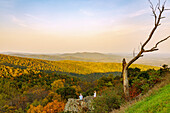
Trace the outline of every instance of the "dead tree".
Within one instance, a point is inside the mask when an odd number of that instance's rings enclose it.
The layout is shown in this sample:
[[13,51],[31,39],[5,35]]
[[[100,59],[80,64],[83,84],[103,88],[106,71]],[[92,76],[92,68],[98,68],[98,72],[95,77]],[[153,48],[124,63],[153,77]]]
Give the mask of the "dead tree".
[[153,47],[149,49],[145,49],[145,47],[151,39],[153,36],[153,35],[158,27],[158,26],[162,25],[160,23],[161,19],[166,18],[162,16],[162,14],[165,10],[169,10],[170,9],[165,9],[165,6],[166,0],[165,0],[163,4],[161,6],[160,0],[158,0],[158,2],[155,7],[152,2],[149,0],[150,6],[151,7],[154,18],[154,26],[149,35],[149,36],[146,41],[142,44],[141,45],[139,53],[127,63],[126,62],[125,58],[123,59],[122,64],[122,69],[123,81],[124,93],[127,100],[131,99],[128,97],[130,97],[129,92],[129,88],[128,73],[127,73],[129,66],[141,57],[143,56],[143,53],[156,51],[159,49],[157,48],[160,43],[168,39],[169,37],[170,39],[170,36],[168,36],[165,38],[157,42]]

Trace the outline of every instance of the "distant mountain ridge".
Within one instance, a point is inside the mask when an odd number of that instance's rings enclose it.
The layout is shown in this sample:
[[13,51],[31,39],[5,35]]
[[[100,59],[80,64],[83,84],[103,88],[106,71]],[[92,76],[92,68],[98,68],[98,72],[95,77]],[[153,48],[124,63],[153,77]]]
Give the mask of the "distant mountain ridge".
[[121,61],[121,57],[118,55],[105,54],[101,53],[94,52],[92,53],[88,52],[84,52],[80,53],[80,52],[75,53],[71,53],[57,54],[37,54],[21,53],[13,53],[7,52],[9,53],[3,53],[5,54],[13,56],[18,56],[20,57],[33,58],[46,60],[55,61],[68,60],[79,61],[94,62],[119,62]]
[[[123,58],[127,58],[127,60],[131,60],[129,59],[132,58],[132,55],[126,54],[107,54],[95,52],[81,52],[73,53],[55,54],[37,54],[25,53],[21,53],[5,52],[7,53],[2,53],[5,54],[15,56],[30,58],[40,59],[52,61],[70,60],[77,61],[94,62],[112,62],[121,63],[121,62]],[[163,55],[161,54],[149,54],[145,55],[134,63],[140,64],[151,65],[155,66],[159,66],[165,64],[170,65],[170,55],[168,54]]]

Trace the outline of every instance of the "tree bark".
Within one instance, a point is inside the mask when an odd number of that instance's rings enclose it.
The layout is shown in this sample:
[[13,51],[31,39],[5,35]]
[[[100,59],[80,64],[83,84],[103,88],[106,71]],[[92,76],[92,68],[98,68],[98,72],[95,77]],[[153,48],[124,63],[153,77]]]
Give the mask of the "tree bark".
[[125,97],[128,101],[130,97],[129,92],[129,86],[128,75],[127,71],[128,73],[128,70],[125,58],[124,58],[122,62],[123,69],[122,70],[123,80],[123,84]]

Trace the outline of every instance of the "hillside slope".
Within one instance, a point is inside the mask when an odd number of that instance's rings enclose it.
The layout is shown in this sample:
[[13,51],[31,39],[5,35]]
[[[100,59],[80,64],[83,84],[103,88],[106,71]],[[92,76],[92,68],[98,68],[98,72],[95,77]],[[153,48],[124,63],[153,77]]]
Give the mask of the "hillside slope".
[[125,112],[128,113],[145,113],[143,112],[148,113],[170,113],[170,84],[169,84],[165,86],[160,89],[159,90],[159,91],[154,93],[150,96],[141,101],[138,102],[131,107],[126,110]]
[[[84,74],[99,73],[116,72],[121,72],[122,68],[121,70],[122,66],[121,63],[109,63],[95,62],[91,62],[73,61],[50,61],[37,59],[27,58],[18,57],[14,56],[4,55],[0,54],[0,64],[3,65],[17,68],[28,69],[39,71],[54,72],[58,72],[56,71],[63,72],[79,74]],[[141,70],[145,70],[153,68],[155,69],[159,69],[158,67],[145,65],[134,64],[130,67],[137,67],[141,69]]]

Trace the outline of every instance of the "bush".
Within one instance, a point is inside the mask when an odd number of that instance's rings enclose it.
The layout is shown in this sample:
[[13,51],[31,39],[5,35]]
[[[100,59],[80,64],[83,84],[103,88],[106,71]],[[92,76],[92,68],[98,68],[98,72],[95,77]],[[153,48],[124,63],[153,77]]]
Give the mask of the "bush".
[[56,94],[57,92],[60,96],[61,94],[62,99],[63,99],[66,100],[64,99],[68,100],[68,98],[75,98],[79,95],[76,95],[76,90],[74,88],[70,87],[65,87],[61,88],[60,87],[57,91],[56,89]]
[[93,106],[95,110],[95,112],[105,113],[108,112],[112,111],[114,109],[119,109],[121,104],[123,101],[122,97],[120,96],[122,95],[118,95],[115,90],[112,89],[114,88],[110,88],[106,90],[102,95],[103,96],[99,96],[94,99]]

